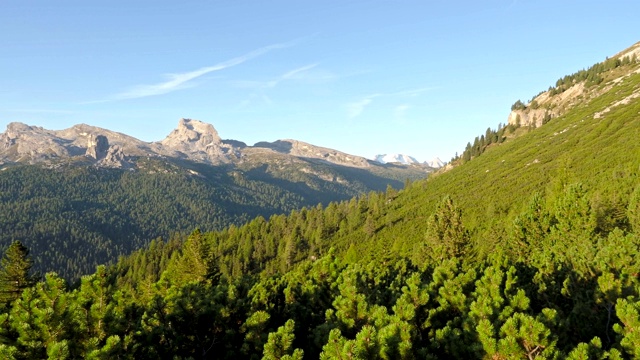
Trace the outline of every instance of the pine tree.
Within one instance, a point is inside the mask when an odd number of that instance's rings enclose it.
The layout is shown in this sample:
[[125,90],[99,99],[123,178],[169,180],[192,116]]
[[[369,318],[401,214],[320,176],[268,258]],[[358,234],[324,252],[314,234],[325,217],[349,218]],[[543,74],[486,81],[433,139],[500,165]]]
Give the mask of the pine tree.
[[517,258],[524,260],[528,259],[532,251],[540,249],[544,241],[550,232],[551,224],[551,216],[545,208],[544,200],[539,193],[535,193],[525,211],[514,220],[512,249],[511,250]]
[[630,225],[635,234],[640,235],[640,186],[635,189],[635,190],[632,194],[629,203],[627,211],[627,217]]
[[294,332],[295,322],[289,318],[284,326],[279,327],[277,331],[269,334],[267,343],[264,345],[263,360],[298,360],[303,358],[303,350],[299,349],[292,349],[293,342],[295,338]]
[[579,274],[593,273],[592,264],[595,255],[594,246],[597,242],[597,238],[595,233],[596,227],[596,220],[591,210],[590,202],[581,183],[569,185],[562,196],[558,199],[555,205],[555,215],[556,223],[552,230],[552,236],[555,243],[555,248],[554,253],[560,258],[570,263]]
[[32,261],[29,255],[29,250],[19,241],[14,241],[6,251],[4,256],[0,263],[0,304],[8,304],[19,297],[24,289],[32,286],[35,282],[35,277],[30,275],[30,271],[32,266]]
[[427,229],[426,240],[426,244],[429,248],[435,260],[441,260],[445,258],[462,256],[467,252],[468,244],[468,235],[462,223],[462,211],[454,203],[450,196],[446,196],[440,203],[431,218]]
[[164,276],[174,284],[183,284],[191,281],[204,282],[215,282],[219,279],[220,273],[204,235],[197,229],[192,232],[183,245],[180,253],[175,253],[166,271]]

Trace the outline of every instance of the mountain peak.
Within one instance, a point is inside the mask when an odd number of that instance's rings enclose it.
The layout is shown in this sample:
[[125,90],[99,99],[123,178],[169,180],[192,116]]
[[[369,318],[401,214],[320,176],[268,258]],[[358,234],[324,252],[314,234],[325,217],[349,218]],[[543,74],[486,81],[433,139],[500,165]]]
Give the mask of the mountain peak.
[[188,158],[194,160],[214,163],[223,162],[227,162],[229,153],[233,150],[231,145],[224,144],[213,125],[197,120],[183,118],[178,121],[178,127],[171,132],[164,140],[160,141],[161,145],[168,150],[178,152],[177,156]]
[[205,146],[211,144],[217,144],[221,142],[221,139],[218,134],[213,125],[197,120],[181,118],[178,123],[177,128],[172,131],[165,139],[161,141],[162,144],[170,147],[184,143],[198,143]]
[[379,154],[374,157],[374,161],[384,164],[389,163],[414,164],[419,162],[413,157],[408,155],[402,154]]
[[430,161],[425,161],[425,164],[432,168],[437,169],[438,169],[444,166],[445,164],[439,157],[435,157]]

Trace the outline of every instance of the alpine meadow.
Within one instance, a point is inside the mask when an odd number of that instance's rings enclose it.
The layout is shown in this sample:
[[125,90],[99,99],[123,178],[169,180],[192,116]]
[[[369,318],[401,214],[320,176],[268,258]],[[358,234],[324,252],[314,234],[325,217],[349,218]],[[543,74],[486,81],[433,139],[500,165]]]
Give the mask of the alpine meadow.
[[[590,67],[564,76],[529,100],[515,99],[506,123],[489,126],[441,168],[428,163],[382,163],[296,140],[261,141],[250,146],[239,140],[222,140],[213,126],[197,120],[179,119],[178,127],[160,142],[145,142],[117,132],[83,124],[57,131],[13,122],[0,137],[0,359],[269,359],[640,359],[640,42]],[[397,94],[374,94],[359,110],[376,100]]]

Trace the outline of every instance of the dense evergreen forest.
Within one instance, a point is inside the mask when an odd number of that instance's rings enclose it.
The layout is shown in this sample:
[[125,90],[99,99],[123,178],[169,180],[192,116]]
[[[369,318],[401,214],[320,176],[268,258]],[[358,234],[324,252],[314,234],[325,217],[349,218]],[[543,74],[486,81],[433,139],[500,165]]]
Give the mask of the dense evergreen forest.
[[[216,240],[220,234],[195,231],[185,241],[153,242],[148,250],[136,252],[110,269],[102,266],[71,290],[54,272],[35,285],[28,275],[28,255],[24,249],[21,257],[8,252],[3,260],[1,279],[18,279],[3,282],[0,356],[9,359],[57,358],[128,358],[137,359],[178,358],[238,358],[294,359],[307,358],[339,359],[486,358],[508,359],[525,358],[618,359],[639,357],[640,293],[638,250],[640,243],[640,187],[635,190],[621,221],[627,226],[598,235],[590,204],[580,184],[568,186],[550,210],[541,195],[533,195],[527,208],[513,223],[514,231],[497,251],[480,259],[462,220],[462,211],[446,196],[427,220],[427,231],[412,258],[402,257],[381,246],[375,260],[358,261],[358,255],[329,249],[320,256],[298,261],[290,241],[274,255],[283,269],[272,275],[254,276],[250,271],[232,276],[221,272]],[[268,225],[255,234],[261,238],[269,238]],[[287,228],[295,232],[294,218]],[[23,249],[19,243],[9,249]]]
[[[640,74],[635,63],[612,68],[621,74],[601,73],[600,94],[535,130],[518,128],[507,141],[492,142],[464,163],[427,179],[409,183],[401,190],[376,191],[348,200],[294,210],[285,215],[262,217],[218,231],[193,230],[188,237],[154,241],[111,266],[101,266],[71,286],[53,272],[41,279],[32,274],[29,247],[14,241],[0,263],[0,357],[8,359],[53,358],[209,359],[218,358],[277,359],[618,359],[640,358],[640,142]],[[619,79],[612,87],[607,79]]]
[[[34,260],[34,269],[41,272],[55,271],[67,280],[75,280],[94,271],[96,265],[116,261],[119,256],[127,254],[148,244],[151,239],[162,237],[167,239],[178,234],[187,234],[197,227],[205,231],[220,230],[232,224],[240,225],[256,217],[284,213],[306,206],[348,199],[371,190],[383,190],[388,186],[401,187],[405,179],[392,179],[392,169],[383,174],[374,174],[365,170],[318,163],[298,165],[350,180],[341,182],[325,181],[312,174],[299,171],[291,163],[282,168],[265,165],[245,164],[239,167],[217,166],[186,162],[172,162],[168,160],[139,159],[137,171],[95,168],[88,166],[64,165],[52,169],[37,165],[8,166],[0,170],[0,252],[14,240],[20,240],[30,249]],[[424,172],[415,171],[414,176],[425,176]]]

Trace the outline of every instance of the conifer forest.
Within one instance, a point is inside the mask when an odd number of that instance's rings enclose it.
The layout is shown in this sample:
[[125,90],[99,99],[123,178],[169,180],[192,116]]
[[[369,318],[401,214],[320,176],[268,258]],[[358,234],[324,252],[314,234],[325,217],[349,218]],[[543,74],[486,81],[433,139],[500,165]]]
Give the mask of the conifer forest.
[[[25,228],[21,202],[2,218],[12,220],[14,234],[5,240],[0,267],[0,359],[579,359],[640,359],[640,64],[636,58],[607,61],[561,79],[545,93],[547,99],[560,96],[578,83],[589,93],[575,103],[516,102],[512,110],[521,112],[549,110],[542,126],[512,123],[488,129],[442,170],[423,179],[353,197],[301,207],[297,197],[270,187],[254,199],[256,209],[273,205],[267,216],[237,211],[228,219],[217,210],[228,198],[211,208],[207,204],[209,191],[193,180],[182,186],[180,203],[190,204],[191,223],[179,213],[148,209],[134,215],[150,220],[140,234],[154,234],[154,239],[133,237],[125,255],[89,270],[70,263],[91,253],[116,251],[95,236],[95,246],[69,257],[63,257],[74,245],[61,240],[59,253],[46,253],[34,260],[32,249],[19,239]],[[55,211],[64,205],[45,197],[30,199],[53,213],[38,226],[42,241],[50,241],[47,232],[64,235],[76,230],[57,227]],[[106,210],[87,215],[100,227],[125,235],[133,232],[123,211],[118,217]],[[79,177],[114,177],[114,181],[140,181],[136,189],[154,189],[154,182],[169,181],[160,176],[146,179],[123,173],[76,170]],[[115,196],[126,209],[127,194],[88,187],[98,196]],[[17,182],[4,181],[0,199],[20,188]],[[218,228],[201,230],[197,222],[213,219]],[[14,170],[17,176],[36,177],[37,170]],[[68,184],[60,186],[71,194],[85,190]],[[76,237],[95,234],[91,228]],[[178,187],[176,177],[166,187]],[[146,205],[143,198],[135,206],[139,209]],[[152,230],[162,226],[161,237]]]

